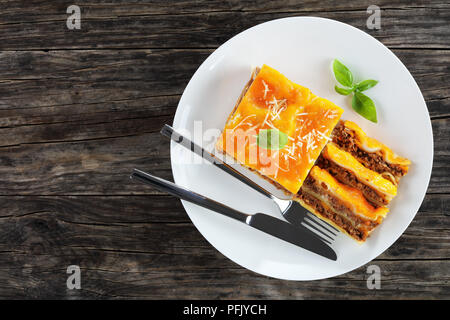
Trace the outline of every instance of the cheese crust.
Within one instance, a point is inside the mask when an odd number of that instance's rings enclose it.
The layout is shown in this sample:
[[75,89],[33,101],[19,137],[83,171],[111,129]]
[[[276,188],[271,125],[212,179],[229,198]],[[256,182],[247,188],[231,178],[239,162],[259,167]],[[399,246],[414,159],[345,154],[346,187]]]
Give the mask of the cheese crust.
[[[216,149],[229,155],[245,166],[276,182],[290,192],[296,194],[327,142],[331,140],[331,133],[341,117],[343,110],[331,102],[315,95],[307,88],[299,85],[291,81],[279,72],[267,65],[263,65],[228,120],[221,135],[216,144]],[[287,135],[288,139],[286,145],[280,149],[266,149],[258,145],[258,135],[260,131],[265,129],[276,129]]]

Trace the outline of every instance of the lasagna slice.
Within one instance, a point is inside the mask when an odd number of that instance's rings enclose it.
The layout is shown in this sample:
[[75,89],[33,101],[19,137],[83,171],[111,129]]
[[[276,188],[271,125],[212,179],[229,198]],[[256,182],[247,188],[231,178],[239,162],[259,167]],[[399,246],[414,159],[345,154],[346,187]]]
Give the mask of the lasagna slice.
[[297,196],[298,201],[306,208],[320,217],[338,228],[358,241],[365,241],[373,229],[380,224],[382,220],[388,211],[387,207],[378,207],[374,206],[368,202],[361,191],[357,189],[341,183],[331,175],[328,171],[317,166],[314,166],[300,190]]
[[367,168],[349,153],[339,148],[333,143],[329,143],[324,149],[321,156],[318,161],[318,166],[327,170],[340,182],[352,187],[360,190],[368,201],[378,206],[387,205],[397,193],[397,188],[391,181],[386,179],[380,174]]
[[333,142],[338,146],[352,155],[366,167],[380,174],[385,178],[391,181],[393,184],[398,185],[400,178],[406,174],[411,163],[408,159],[396,155],[393,151],[383,144],[376,140],[367,136],[358,125],[350,121],[340,121],[333,133]]
[[397,187],[400,177],[407,173],[410,161],[395,154],[387,147],[374,139],[370,138],[355,124],[349,121],[341,121],[334,130],[332,136],[332,141],[325,146],[321,154],[296,197],[301,204],[319,217],[334,225],[358,241],[365,241],[376,226],[380,224],[388,211],[387,205],[397,195]]
[[[226,122],[224,129],[216,144],[216,150],[232,157],[239,163],[267,178],[274,184],[282,187],[293,194],[298,192],[305,179],[327,142],[331,140],[330,136],[339,120],[343,110],[331,102],[315,95],[307,88],[293,82],[271,67],[263,65],[261,69],[254,71],[249,82],[245,87],[233,111]],[[283,144],[276,148],[269,147],[260,143],[261,132],[275,132],[286,138]]]

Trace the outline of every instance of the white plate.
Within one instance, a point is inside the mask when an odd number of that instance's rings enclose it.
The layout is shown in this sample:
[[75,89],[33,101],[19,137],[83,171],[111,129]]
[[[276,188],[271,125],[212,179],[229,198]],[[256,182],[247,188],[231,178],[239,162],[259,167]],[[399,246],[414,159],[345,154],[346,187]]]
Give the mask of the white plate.
[[[248,29],[229,40],[208,57],[192,77],[180,100],[173,124],[176,130],[184,129],[194,132],[194,121],[200,121],[204,131],[211,128],[222,129],[244,85],[248,81],[252,68],[265,63],[281,72],[293,81],[309,88],[316,94],[332,101],[346,110],[341,118],[355,121],[370,135],[385,143],[399,154],[412,160],[410,171],[401,181],[397,196],[390,205],[390,212],[385,220],[362,246],[341,233],[333,246],[339,258],[334,262],[264,234],[247,226],[216,213],[183,201],[186,211],[194,224],[201,233],[217,250],[236,263],[255,272],[272,277],[291,280],[310,280],[328,278],[348,272],[371,261],[392,245],[406,229],[416,214],[425,195],[431,174],[433,155],[433,141],[431,123],[427,108],[419,88],[410,73],[397,57],[381,43],[369,35],[349,25],[332,20],[313,17],[297,17],[270,21]],[[215,167],[204,163],[192,165],[192,153],[172,143],[171,148],[172,168],[175,182],[247,213],[263,212],[282,218],[272,202]],[[349,98],[337,94],[334,90],[335,81],[330,66],[334,58],[341,60],[353,73],[356,81],[369,78],[379,80],[379,84],[366,92],[376,102],[379,124],[373,124],[352,111]],[[214,138],[198,136],[192,138],[212,151]]]

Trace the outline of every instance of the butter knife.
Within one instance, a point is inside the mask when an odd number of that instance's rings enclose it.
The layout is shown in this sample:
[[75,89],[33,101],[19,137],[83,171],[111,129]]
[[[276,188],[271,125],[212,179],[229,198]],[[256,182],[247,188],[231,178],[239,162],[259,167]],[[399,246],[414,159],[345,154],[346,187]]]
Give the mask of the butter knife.
[[294,226],[286,222],[263,213],[247,214],[234,209],[218,202],[168,181],[137,169],[134,169],[130,177],[131,178],[154,187],[159,190],[167,193],[176,197],[193,203],[224,215],[230,218],[237,220],[274,237],[280,239],[334,261],[338,260],[334,250],[308,229],[302,226]]

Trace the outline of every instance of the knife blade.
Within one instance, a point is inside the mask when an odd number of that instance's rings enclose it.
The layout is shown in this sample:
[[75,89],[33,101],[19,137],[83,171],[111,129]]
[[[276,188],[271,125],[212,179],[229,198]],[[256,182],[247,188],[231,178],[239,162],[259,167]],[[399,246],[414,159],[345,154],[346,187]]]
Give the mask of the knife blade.
[[241,212],[204,196],[177,185],[171,182],[134,168],[130,178],[131,178],[152,186],[161,191],[166,192],[174,196],[222,214],[246,224],[258,230],[277,238],[307,250],[334,261],[338,260],[334,250],[324,242],[318,238],[319,237],[303,226],[294,226],[286,222],[263,213],[257,213],[252,215]]
[[250,216],[251,218],[246,221],[248,225],[254,228],[290,243],[315,253],[332,260],[336,261],[337,257],[336,252],[324,242],[317,237],[318,236],[302,225],[295,226],[289,223],[266,214],[257,213]]

